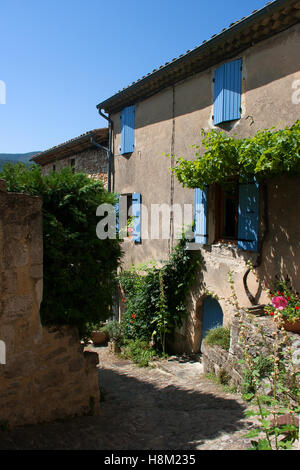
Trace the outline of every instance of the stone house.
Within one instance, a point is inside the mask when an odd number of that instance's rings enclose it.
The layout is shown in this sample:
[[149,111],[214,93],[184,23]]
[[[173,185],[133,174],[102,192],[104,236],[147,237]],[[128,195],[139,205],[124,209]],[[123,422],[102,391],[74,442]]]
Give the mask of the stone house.
[[82,172],[87,173],[91,178],[103,180],[106,188],[108,181],[108,160],[107,156],[108,138],[108,128],[100,128],[85,133],[75,138],[46,150],[34,156],[31,160],[42,166],[43,175],[52,170],[57,171],[65,167],[70,167],[75,172]]
[[[194,159],[195,152],[190,145],[201,143],[201,129],[221,129],[231,136],[235,134],[240,138],[254,136],[258,130],[273,127],[279,129],[293,124],[299,117],[300,106],[297,91],[299,86],[300,4],[299,0],[277,0],[267,4],[264,8],[234,23],[199,46],[162,66],[97,105],[100,114],[108,113],[112,135],[112,188],[132,206],[131,215],[135,215],[133,237],[124,241],[124,268],[151,260],[166,259],[176,240],[176,226],[172,216],[166,219],[169,227],[168,237],[150,237],[146,230],[153,205],[192,205],[197,209],[195,213],[196,234],[193,249],[200,250],[204,261],[203,268],[189,298],[189,319],[177,334],[175,347],[179,351],[199,351],[202,337],[208,329],[219,323],[230,326],[233,316],[233,309],[229,300],[231,293],[227,273],[232,270],[240,305],[248,308],[266,302],[260,281],[274,278],[275,274],[289,276],[295,289],[300,289],[299,263],[300,259],[300,227],[297,220],[300,209],[300,177],[290,178],[282,177],[267,183],[266,194],[262,195],[262,188],[255,184],[236,187],[234,193],[226,194],[214,186],[208,187],[207,192],[183,188],[170,171],[171,161],[163,153]],[[247,265],[248,260],[256,267],[254,273],[249,272]],[[206,294],[207,290],[219,296],[219,302]]]

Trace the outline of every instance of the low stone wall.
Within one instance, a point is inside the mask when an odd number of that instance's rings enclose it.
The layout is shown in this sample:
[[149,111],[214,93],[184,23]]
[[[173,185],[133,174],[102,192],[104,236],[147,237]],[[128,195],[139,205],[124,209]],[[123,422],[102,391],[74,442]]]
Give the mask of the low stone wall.
[[[211,346],[203,342],[201,348],[204,373],[212,372],[217,376],[225,372],[230,376],[230,384],[235,386],[239,389],[243,380],[243,365],[238,362],[244,358],[244,348],[240,341],[240,330],[241,326],[238,318],[234,318],[231,327],[231,338],[229,351],[226,351],[218,346]],[[273,344],[275,327],[273,321],[269,318],[265,316],[245,315],[242,322],[247,336],[247,344],[251,345],[249,351],[254,357],[268,354],[268,349],[262,340],[262,336],[260,332],[260,328],[262,329],[266,343],[270,345]],[[293,351],[293,360],[295,367],[300,369],[300,335],[296,333],[287,333],[289,337]]]
[[98,360],[98,354],[84,353],[76,330],[67,327],[46,329],[41,326],[39,310],[43,289],[42,202],[39,198],[20,194],[6,192],[5,182],[0,181],[0,337],[1,345],[0,370],[0,424],[7,421],[11,425],[30,424],[99,411],[99,399],[98,372],[96,367]]

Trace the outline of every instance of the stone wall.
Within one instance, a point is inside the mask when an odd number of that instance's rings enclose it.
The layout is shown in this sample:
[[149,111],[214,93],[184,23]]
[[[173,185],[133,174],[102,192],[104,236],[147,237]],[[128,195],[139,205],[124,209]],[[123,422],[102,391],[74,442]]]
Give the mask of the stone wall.
[[[212,372],[217,376],[225,372],[230,376],[230,383],[239,389],[243,380],[243,365],[238,362],[244,359],[244,349],[240,339],[240,322],[238,318],[235,318],[232,323],[230,331],[231,338],[229,352],[218,346],[213,346],[206,344],[204,340],[201,347],[203,364],[204,368],[204,373]],[[274,340],[273,334],[276,328],[272,320],[266,316],[243,315],[243,325],[246,331],[247,343],[250,347],[249,351],[253,357],[260,356],[264,356],[268,355],[268,348],[265,344],[271,346]],[[296,368],[300,369],[300,334],[287,332],[293,352],[293,362]],[[260,328],[262,329],[266,343],[262,342],[262,336],[260,332]]]
[[82,172],[87,174],[94,179],[97,180],[101,179],[104,183],[105,187],[107,187],[107,170],[108,172],[107,154],[104,150],[95,148],[93,147],[77,153],[73,154],[61,159],[54,161],[43,166],[43,174],[47,174],[49,171],[53,170],[53,166],[55,165],[55,171],[59,171],[63,168],[67,167],[71,167],[73,159],[75,164],[74,167],[76,172]]
[[42,230],[42,202],[39,198],[17,193],[6,193],[5,181],[0,181],[0,342],[5,345],[5,354],[0,357],[0,423],[7,422],[11,425],[29,424],[53,420],[75,415],[99,411],[99,392],[97,368],[98,356],[92,353],[84,353],[76,330],[66,327],[49,329],[42,327],[39,314],[39,310],[43,289],[43,253]]

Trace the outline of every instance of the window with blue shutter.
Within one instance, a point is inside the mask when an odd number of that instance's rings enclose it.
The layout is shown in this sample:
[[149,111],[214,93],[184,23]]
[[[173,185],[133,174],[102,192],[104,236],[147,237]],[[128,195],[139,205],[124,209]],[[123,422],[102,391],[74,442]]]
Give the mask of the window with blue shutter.
[[195,210],[194,214],[195,220],[195,243],[203,244],[207,244],[207,190],[206,188],[203,190],[199,188],[195,188],[194,192],[195,200],[195,205],[194,203]]
[[135,106],[130,106],[125,108],[124,108],[121,114],[121,155],[131,153],[134,151],[135,127]]
[[136,243],[140,243],[141,241],[141,194],[139,193],[133,193],[132,196],[132,207],[133,225],[133,229],[132,240],[136,242]]
[[241,98],[242,76],[242,59],[237,59],[237,60],[224,64],[215,70],[214,83],[214,124],[216,125],[228,121],[240,119],[241,115]]
[[259,215],[259,187],[258,183],[255,182],[246,184],[241,183],[239,186],[239,194],[238,217],[238,248],[243,250],[254,251],[258,251],[258,237]]

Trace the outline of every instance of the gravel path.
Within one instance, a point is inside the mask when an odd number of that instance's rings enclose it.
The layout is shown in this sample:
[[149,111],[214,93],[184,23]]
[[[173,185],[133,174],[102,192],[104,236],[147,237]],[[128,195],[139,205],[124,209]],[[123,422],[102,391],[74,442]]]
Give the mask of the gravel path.
[[209,381],[203,376],[201,364],[197,361],[181,361],[176,359],[160,362],[158,367],[152,369],[139,368],[130,362],[109,354],[107,347],[97,348],[90,347],[98,352],[100,361],[99,372],[99,382],[103,391],[100,415],[75,418],[68,421],[17,428],[11,431],[0,431],[0,449],[82,449],[91,450],[95,449],[112,450],[245,450],[249,445],[249,440],[242,437],[252,425],[249,419],[245,419],[244,414],[246,406],[238,395],[226,393],[220,387]]

